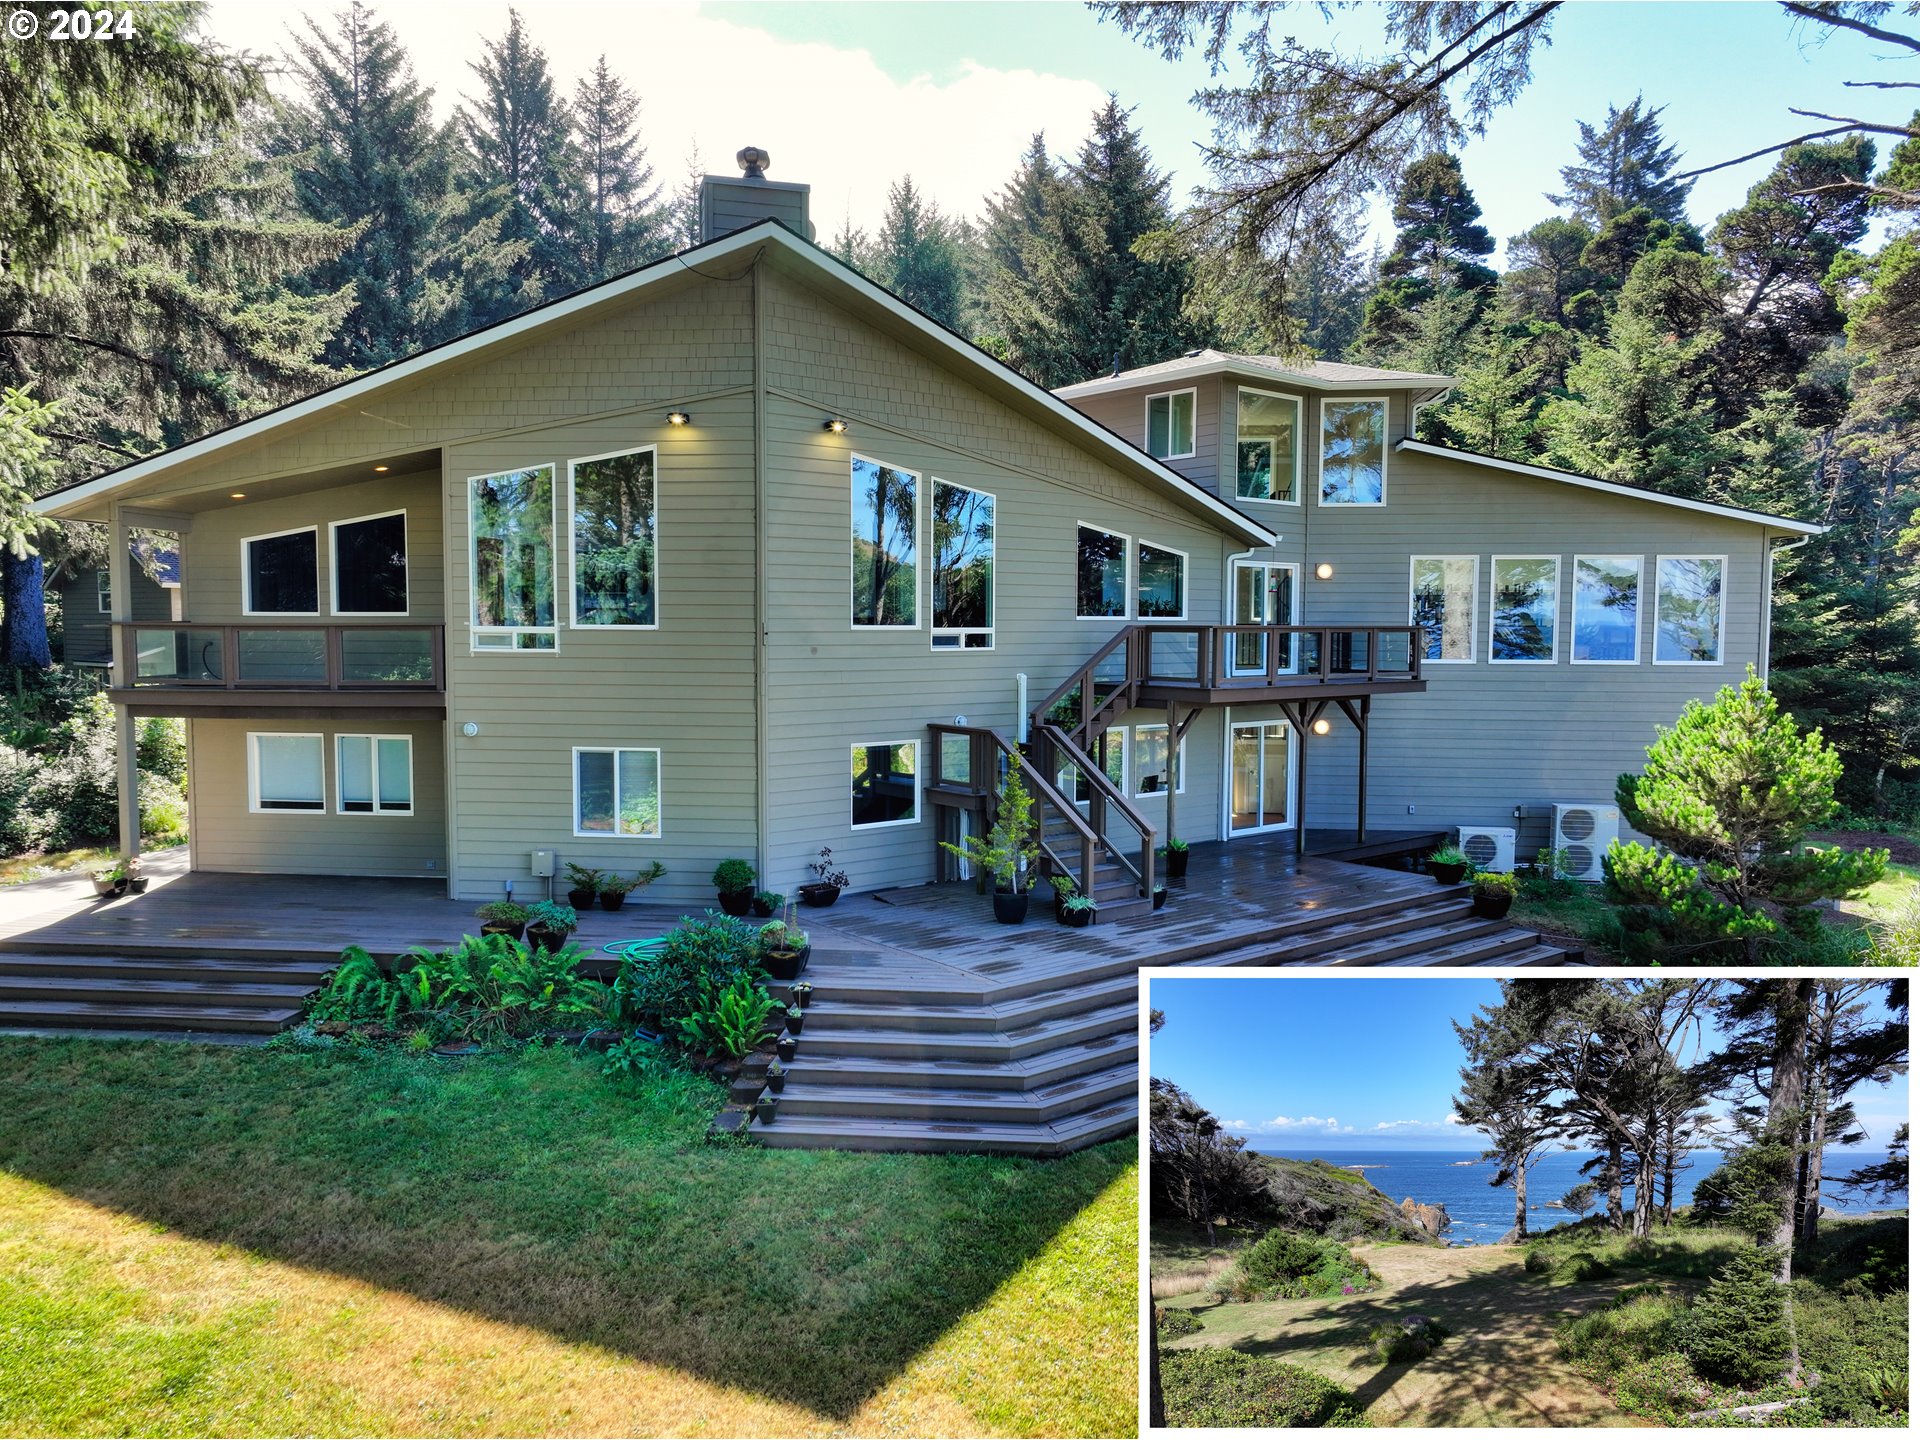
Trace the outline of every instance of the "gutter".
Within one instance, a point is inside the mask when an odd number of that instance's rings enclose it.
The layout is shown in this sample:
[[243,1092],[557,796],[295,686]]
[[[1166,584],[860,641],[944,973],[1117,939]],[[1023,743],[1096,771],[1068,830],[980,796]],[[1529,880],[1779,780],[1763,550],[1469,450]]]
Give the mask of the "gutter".
[[1763,569],[1763,605],[1761,609],[1761,629],[1759,649],[1759,674],[1763,684],[1770,684],[1772,612],[1774,593],[1775,560],[1779,554],[1805,546],[1814,536],[1804,535],[1780,545],[1773,544],[1775,537],[1770,534],[1763,539],[1765,550]]

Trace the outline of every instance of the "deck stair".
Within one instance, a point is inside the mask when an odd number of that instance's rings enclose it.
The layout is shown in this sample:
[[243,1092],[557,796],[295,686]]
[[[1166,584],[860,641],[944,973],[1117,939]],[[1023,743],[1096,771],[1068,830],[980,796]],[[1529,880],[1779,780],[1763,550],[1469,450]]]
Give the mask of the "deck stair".
[[303,1002],[338,960],[128,956],[76,953],[64,947],[50,954],[8,948],[0,951],[0,1029],[126,1031],[173,1035],[212,1034],[267,1036],[296,1020]]

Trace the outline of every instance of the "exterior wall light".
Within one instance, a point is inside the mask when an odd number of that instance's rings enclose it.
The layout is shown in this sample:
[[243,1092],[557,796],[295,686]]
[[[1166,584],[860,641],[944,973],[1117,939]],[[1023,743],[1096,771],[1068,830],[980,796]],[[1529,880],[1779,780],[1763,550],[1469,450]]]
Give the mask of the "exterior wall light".
[[846,433],[849,427],[848,422],[842,417],[829,417],[823,423],[823,430],[837,435]]
[[1314,720],[1312,727],[1314,734],[1324,736],[1331,732],[1331,722],[1324,718]]
[[676,410],[668,413],[666,417],[667,423],[671,426],[680,427],[689,425],[691,421],[690,413]]
[[1315,574],[1316,578],[1324,581],[1333,578],[1334,568],[1332,564],[1327,562],[1320,562],[1315,567]]
[[477,736],[480,732],[480,725],[475,722],[469,721],[462,724],[461,729],[461,733],[466,737],[471,738]]

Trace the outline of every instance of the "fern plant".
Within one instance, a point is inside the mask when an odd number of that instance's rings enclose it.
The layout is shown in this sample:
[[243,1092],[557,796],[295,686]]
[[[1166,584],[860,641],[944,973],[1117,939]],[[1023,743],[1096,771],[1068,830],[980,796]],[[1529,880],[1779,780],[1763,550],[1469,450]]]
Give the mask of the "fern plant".
[[751,974],[741,973],[723,988],[709,987],[704,1003],[691,1014],[679,1021],[677,1027],[683,1042],[693,1049],[737,1059],[749,1053],[758,1042],[776,1005],[772,998]]
[[378,1022],[393,1028],[408,1005],[406,994],[383,970],[371,954],[362,947],[355,945],[343,949],[340,963],[308,1004],[309,1017],[315,1021],[360,1024]]

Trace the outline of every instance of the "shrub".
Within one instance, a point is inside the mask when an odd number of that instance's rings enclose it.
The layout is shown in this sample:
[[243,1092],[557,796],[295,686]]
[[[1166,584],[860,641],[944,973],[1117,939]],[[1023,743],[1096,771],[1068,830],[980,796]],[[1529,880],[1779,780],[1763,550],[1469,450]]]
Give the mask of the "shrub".
[[1685,1356],[1674,1353],[1663,1353],[1632,1366],[1620,1375],[1613,1387],[1614,1399],[1623,1409],[1673,1419],[1704,1405],[1711,1399],[1711,1391],[1692,1370]]
[[1672,1350],[1677,1329],[1684,1319],[1686,1307],[1681,1300],[1663,1294],[1659,1285],[1642,1285],[1621,1294],[1608,1307],[1562,1323],[1555,1334],[1561,1353],[1588,1373],[1602,1378]]
[[1779,1253],[1771,1247],[1757,1246],[1736,1251],[1722,1266],[1695,1301],[1680,1332],[1679,1347],[1702,1376],[1722,1383],[1749,1387],[1781,1377],[1788,1348],[1783,1291],[1774,1281]]
[[1227,1291],[1237,1299],[1304,1297],[1369,1288],[1376,1278],[1371,1270],[1336,1240],[1274,1228],[1242,1254],[1226,1281]]
[[1409,1363],[1421,1359],[1431,1353],[1450,1332],[1444,1326],[1423,1317],[1411,1317],[1403,1320],[1386,1322],[1373,1328],[1369,1335],[1369,1355],[1379,1364]]
[[1581,1250],[1565,1257],[1554,1266],[1553,1273],[1556,1279],[1569,1282],[1582,1282],[1605,1277],[1614,1273],[1613,1267],[1590,1251]]
[[623,958],[613,989],[623,1018],[667,1029],[696,1012],[711,989],[727,987],[741,973],[751,973],[757,981],[765,978],[759,964],[758,929],[746,921],[710,912],[703,917],[684,919],[668,933],[664,944],[654,953]]
[[579,947],[570,945],[550,954],[500,934],[464,938],[459,945],[440,952],[417,946],[405,954],[390,977],[362,947],[350,946],[342,954],[342,961],[308,1005],[312,1020],[381,1024],[390,1029],[423,1028],[484,1041],[523,1036],[581,1021],[594,1023],[603,1017],[610,1001],[605,985],[578,975]]
[[1333,1420],[1353,1399],[1343,1388],[1302,1367],[1222,1348],[1202,1347],[1168,1351],[1160,1356],[1160,1375],[1168,1425],[1186,1427],[1204,1426],[1245,1428],[1322,1426]]
[[163,775],[141,773],[139,788],[142,837],[157,843],[177,843],[185,838],[187,826],[187,807],[185,797],[177,785]]
[[1155,1306],[1156,1331],[1161,1339],[1170,1340],[1197,1333],[1203,1328],[1201,1321],[1188,1309],[1171,1309]]
[[1527,1250],[1523,1267],[1525,1273],[1534,1274],[1549,1274],[1556,1268],[1556,1259],[1548,1250],[1538,1245],[1530,1245]]
[[177,786],[184,787],[187,779],[187,756],[183,722],[176,718],[150,717],[139,721],[137,732],[137,755],[139,770],[163,777]]
[[684,1044],[695,1051],[738,1059],[751,1051],[760,1039],[775,1008],[774,1001],[752,972],[742,971],[725,987],[711,986],[692,1013],[678,1020],[676,1027]]
[[746,860],[734,858],[721,861],[713,872],[712,883],[721,894],[753,890],[757,876],[753,866]]

